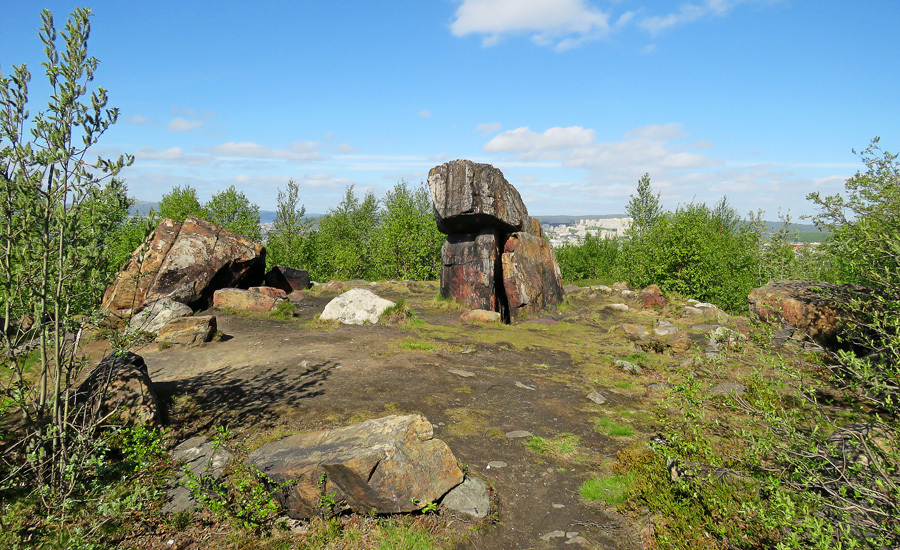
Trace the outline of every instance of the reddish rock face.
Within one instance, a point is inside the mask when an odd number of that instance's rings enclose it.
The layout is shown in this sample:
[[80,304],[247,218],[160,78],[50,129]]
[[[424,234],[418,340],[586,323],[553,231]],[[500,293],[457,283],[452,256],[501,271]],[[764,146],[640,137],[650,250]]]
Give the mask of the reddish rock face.
[[657,285],[653,284],[641,290],[639,297],[645,308],[654,307],[662,307],[667,303],[662,295],[661,289]]
[[561,276],[555,255],[550,244],[545,239],[522,232],[510,235],[505,244],[502,260],[503,289],[505,293],[511,319],[515,319],[523,313],[536,313],[553,307],[562,301],[563,295]]
[[498,247],[496,234],[491,228],[478,234],[458,234],[449,236],[442,249],[441,296],[458,300],[473,309],[483,309],[491,311],[499,311],[500,305],[498,301],[495,276],[498,270]]
[[[281,291],[277,289],[270,289],[281,295],[272,296],[267,292],[261,292],[254,290],[247,290],[232,288],[223,288],[215,291],[213,297],[213,307],[222,310],[229,310],[241,312],[263,313],[267,313],[273,310],[278,304],[286,299],[286,295]],[[256,288],[269,288],[267,287],[253,287]]]
[[205,308],[210,304],[214,290],[229,287],[245,288],[260,284],[263,278],[265,262],[265,249],[261,246],[205,220],[189,216],[182,225],[166,218],[133,255],[130,261],[106,291],[102,305],[114,315],[126,318],[141,309],[145,303],[167,298],[197,308]]
[[751,291],[748,297],[750,314],[764,322],[789,325],[801,331],[826,348],[835,348],[838,343],[838,335],[847,325],[847,319],[850,314],[848,302],[854,297],[858,297],[865,290],[861,287],[808,281],[777,281]]

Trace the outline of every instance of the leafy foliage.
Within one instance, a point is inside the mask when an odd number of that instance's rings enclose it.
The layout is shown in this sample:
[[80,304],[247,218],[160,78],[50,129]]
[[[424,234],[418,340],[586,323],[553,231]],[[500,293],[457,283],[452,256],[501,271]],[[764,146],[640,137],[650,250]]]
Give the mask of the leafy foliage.
[[198,200],[196,190],[190,186],[176,186],[169,193],[164,194],[159,204],[159,216],[162,218],[168,218],[180,223],[184,222],[185,218],[192,215],[202,218],[206,218],[206,212]]
[[261,231],[259,226],[260,222],[259,207],[248,200],[244,193],[239,191],[232,185],[225,190],[213,195],[204,207],[205,215],[207,220],[246,238],[254,242],[262,241]]
[[373,240],[379,221],[379,212],[377,200],[372,192],[367,192],[362,200],[357,197],[353,186],[349,186],[340,204],[330,210],[319,222],[315,248],[317,264],[311,267],[310,277],[317,278],[357,279],[364,278],[373,272],[374,265],[373,254],[374,245]]
[[305,217],[306,211],[305,207],[300,204],[298,184],[290,179],[285,190],[279,189],[277,199],[277,214],[273,230],[268,234],[266,243],[267,253],[267,263],[269,268],[275,265],[283,265],[297,268],[301,268],[311,265],[314,260],[314,237],[312,233],[312,223]]
[[374,235],[374,247],[376,262],[374,270],[378,278],[412,280],[431,280],[439,277],[441,250],[445,237],[438,230],[434,220],[429,192],[423,184],[411,191],[406,182],[401,181],[382,200],[383,208],[379,217],[380,223]]
[[628,231],[628,235],[633,236],[638,236],[650,229],[663,214],[659,192],[654,195],[650,183],[650,178],[649,173],[645,173],[639,180],[637,188],[637,195],[630,196],[630,200],[626,208],[626,212],[632,219],[632,224]]

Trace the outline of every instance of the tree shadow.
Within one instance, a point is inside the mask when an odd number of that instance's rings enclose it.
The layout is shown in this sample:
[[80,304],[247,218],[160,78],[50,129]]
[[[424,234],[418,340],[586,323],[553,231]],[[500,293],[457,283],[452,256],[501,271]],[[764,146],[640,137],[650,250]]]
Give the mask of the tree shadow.
[[324,394],[323,386],[335,365],[329,361],[317,364],[310,364],[305,362],[274,367],[244,368],[236,370],[226,367],[185,379],[153,384],[163,407],[163,423],[168,424],[193,426],[193,431],[202,432],[217,426],[252,426],[258,429],[269,429],[278,424],[286,408],[299,407],[300,401]]

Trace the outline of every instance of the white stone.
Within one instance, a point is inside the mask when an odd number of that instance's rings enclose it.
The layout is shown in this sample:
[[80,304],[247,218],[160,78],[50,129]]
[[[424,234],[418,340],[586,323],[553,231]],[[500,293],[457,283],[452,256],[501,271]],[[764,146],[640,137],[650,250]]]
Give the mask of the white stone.
[[344,324],[357,325],[368,323],[375,324],[383,312],[395,303],[380,297],[367,289],[354,288],[335,298],[328,303],[320,316],[320,320],[335,320]]
[[128,325],[128,332],[138,331],[138,330],[155,334],[158,334],[167,323],[173,319],[190,316],[194,312],[186,305],[168,298],[162,298],[149,305],[133,316]]

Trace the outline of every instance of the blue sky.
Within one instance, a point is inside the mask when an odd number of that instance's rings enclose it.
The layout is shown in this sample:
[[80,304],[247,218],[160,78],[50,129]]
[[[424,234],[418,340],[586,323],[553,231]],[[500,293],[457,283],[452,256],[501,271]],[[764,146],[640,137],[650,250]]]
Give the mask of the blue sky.
[[[130,152],[137,158],[124,175],[132,197],[155,201],[175,185],[192,185],[203,199],[233,184],[264,209],[274,209],[278,189],[291,178],[301,184],[301,199],[309,212],[323,212],[338,203],[349,183],[380,196],[401,179],[415,184],[425,179],[430,168],[447,160],[467,158],[496,165],[520,191],[531,214],[621,214],[641,174],[648,171],[667,208],[692,201],[713,203],[723,195],[742,213],[763,208],[773,220],[780,209],[796,217],[815,211],[804,197],[813,190],[833,194],[862,165],[850,149],[862,149],[877,135],[887,150],[900,150],[900,32],[900,3],[895,0],[840,1],[834,0],[474,0],[198,2],[97,0],[89,5],[94,13],[89,51],[101,61],[94,83],[109,90],[111,104],[121,109],[120,121],[101,141],[105,153]],[[5,1],[0,47],[0,71],[26,61],[32,72],[32,112],[46,99],[38,28],[41,8],[51,8],[60,28],[75,5],[72,1]]]

